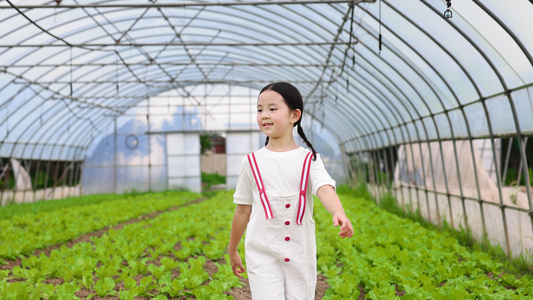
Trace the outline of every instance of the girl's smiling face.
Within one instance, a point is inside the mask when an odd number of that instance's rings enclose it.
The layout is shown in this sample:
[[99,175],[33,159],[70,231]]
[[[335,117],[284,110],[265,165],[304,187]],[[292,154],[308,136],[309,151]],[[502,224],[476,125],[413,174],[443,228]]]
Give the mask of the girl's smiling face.
[[292,129],[295,122],[297,122],[300,116],[299,109],[292,111],[290,109],[281,95],[275,91],[271,90],[267,90],[259,95],[257,103],[257,122],[260,129],[264,134],[274,139],[288,136],[292,137]]

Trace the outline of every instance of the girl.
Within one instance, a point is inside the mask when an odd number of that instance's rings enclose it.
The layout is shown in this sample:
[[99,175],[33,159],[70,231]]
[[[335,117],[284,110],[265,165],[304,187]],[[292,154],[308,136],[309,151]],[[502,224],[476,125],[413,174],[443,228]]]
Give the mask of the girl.
[[[249,155],[243,159],[234,197],[234,201],[237,205],[234,215],[228,250],[234,274],[238,276],[245,271],[237,247],[246,229],[245,248],[249,281],[253,299],[314,299],[317,278],[315,228],[313,218],[313,194],[317,196],[325,207],[333,216],[333,222],[335,226],[341,225],[339,235],[344,238],[353,236],[353,228],[334,189],[335,182],[326,171],[322,161],[306,137],[300,124],[303,111],[303,102],[300,92],[290,84],[281,82],[269,84],[261,90],[257,103],[257,122],[260,129],[267,137],[265,147]],[[298,134],[312,151],[307,150],[297,145],[293,136],[293,127],[297,127]]]

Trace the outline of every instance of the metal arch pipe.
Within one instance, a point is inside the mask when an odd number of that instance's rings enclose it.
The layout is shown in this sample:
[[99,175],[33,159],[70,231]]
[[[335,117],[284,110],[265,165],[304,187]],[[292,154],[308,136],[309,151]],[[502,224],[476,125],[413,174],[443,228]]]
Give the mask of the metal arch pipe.
[[[95,131],[90,131],[84,130],[86,123],[82,122],[78,122],[77,126],[72,126],[66,123],[68,122],[69,111],[63,110],[64,112],[62,119],[67,119],[67,121],[60,123],[54,124],[56,128],[55,131],[57,136],[66,136],[64,144],[68,138],[73,136],[77,138],[71,141],[75,145],[79,145],[83,140],[85,138],[84,133],[91,133]],[[99,112],[95,110],[91,110],[86,116],[92,120],[94,120],[94,123],[98,125],[98,130],[99,130],[105,127],[105,122],[103,122],[107,117]],[[47,140],[43,136],[41,140]],[[61,141],[60,137],[57,141]]]
[[[334,37],[333,41],[338,41],[341,33],[342,33],[343,28],[346,23],[348,19],[348,15],[354,8],[354,4],[349,5],[349,9],[345,12],[341,22],[338,27],[338,30]],[[310,97],[315,91],[323,81],[323,77],[324,77],[326,71],[326,67],[323,67],[318,80],[307,96],[308,97]],[[329,64],[329,62],[335,49],[335,45],[331,45],[326,58],[326,64]]]
[[430,154],[431,156],[431,153]]
[[[471,77],[471,76],[462,65],[458,62],[456,58],[449,53],[441,44],[430,35],[422,28],[415,23],[411,22],[412,25],[416,27],[421,31],[425,33],[427,37],[431,39],[435,43],[453,59],[456,63],[462,70],[469,79],[473,86],[475,87],[479,95],[479,90],[476,84]],[[426,61],[427,64],[434,69],[435,72],[439,75],[450,91],[454,96],[454,98],[458,104],[464,119],[467,126],[467,132],[470,139],[470,145],[473,150],[473,146],[471,140],[472,135],[471,135],[469,123],[468,119],[465,114],[463,105],[460,104],[458,98],[453,90],[448,84],[442,77],[438,71],[433,68],[432,64]],[[482,207],[483,202],[479,201],[483,225],[484,232],[486,232],[484,213]],[[479,194],[479,186],[477,177],[477,173],[475,173],[476,186]],[[398,14],[399,14],[406,18],[408,18],[400,12],[394,8]],[[446,112],[447,119],[449,119],[448,112]],[[474,157],[472,153],[472,158],[474,161]],[[410,48],[414,51],[417,50]],[[420,57],[425,60],[421,55]],[[410,46],[406,42],[406,45]],[[442,151],[442,145],[441,147],[441,153]],[[492,156],[496,157],[495,155]],[[439,141],[440,144],[440,138]],[[454,145],[455,148],[455,142]],[[493,147],[494,150],[494,144]]]
[[[358,101],[360,102],[362,106],[366,107],[370,112],[372,112],[377,120],[382,120],[375,113],[373,109],[363,101]],[[385,116],[385,114],[379,105],[375,104],[375,109],[380,112],[382,116]],[[352,86],[352,89],[354,89],[360,93],[357,94],[364,94],[364,92],[356,86]],[[381,146],[382,144],[384,148],[386,144],[383,140],[383,136],[379,134],[378,136],[381,141]],[[385,131],[390,145],[391,141],[392,140],[387,131]],[[387,122],[389,127],[393,126],[388,119],[389,118],[383,118]],[[353,102],[346,102],[347,105],[351,104],[357,106],[355,101],[351,101]],[[399,123],[397,118],[393,112],[392,115],[395,119],[396,123]],[[384,124],[380,121],[382,129],[383,128],[385,128]],[[397,143],[396,136],[392,135],[396,143]],[[375,94],[376,98],[377,97],[379,96]],[[351,90],[349,94],[352,94]],[[370,90],[369,93],[373,93]],[[340,111],[344,111],[341,108]],[[376,145],[376,149],[379,148]],[[374,123],[374,127],[377,128],[375,125]],[[380,94],[382,93],[377,92]],[[373,102],[369,102],[372,103],[373,105]],[[386,160],[386,155],[385,158]]]
[[[48,87],[42,85],[40,82],[36,81],[32,81],[20,76],[21,75],[10,73],[12,72],[6,71],[5,72],[5,73],[9,74],[18,79],[23,80],[25,81],[28,86],[30,85],[34,85],[38,86],[44,90],[46,90],[57,96],[61,98],[68,99],[70,100],[79,102],[85,105],[93,106],[94,107],[106,109],[110,110],[114,110],[114,107],[106,106],[89,102],[87,101],[81,100],[77,98],[68,96],[65,96],[56,91],[52,90]],[[14,79],[11,83],[16,83]],[[1,126],[3,124],[1,123],[0,123]]]
[[[32,135],[29,137],[30,139],[37,134],[38,134],[38,131],[34,131]],[[41,140],[49,140],[45,137],[47,136],[41,136]],[[58,106],[59,106],[59,102],[60,102],[59,100],[58,103],[53,107]],[[70,112],[65,112],[65,117],[66,115]],[[38,94],[36,91],[35,96],[39,95]],[[47,122],[51,119],[44,121]],[[53,124],[55,125],[59,125],[59,123],[57,124]],[[49,130],[50,133],[53,130]],[[38,144],[40,143],[35,143]]]
[[[322,126],[328,130],[331,134],[335,136],[335,138],[337,141],[341,138],[342,134],[337,132],[335,129],[342,128],[343,132],[345,130],[342,125],[344,124],[340,124],[335,120],[331,120],[332,124],[328,124],[316,116],[314,112],[307,110],[306,109],[305,113],[309,114],[311,117],[313,121],[317,122]],[[340,125],[335,125],[335,124],[339,124]]]
[[[53,130],[54,126],[59,128],[63,123],[56,122],[58,123],[53,123],[47,132],[50,134],[46,135],[41,135],[37,141],[41,140],[45,141],[49,139],[48,136],[58,131],[57,130]],[[65,113],[63,118],[67,120],[68,122],[68,116],[71,111],[67,110],[61,110]],[[29,138],[31,139],[39,133],[39,131],[34,131]],[[53,118],[51,116],[51,118],[45,121],[46,122],[51,122]],[[60,100],[55,106],[59,106],[59,104]],[[91,119],[93,126],[96,126],[94,122],[93,123]],[[84,124],[80,124],[80,128],[82,125]],[[96,110],[92,110],[93,112]]]
[[[464,111],[464,107],[459,103],[459,100],[455,92],[444,78],[440,72],[415,49],[410,44],[405,42],[403,39],[387,26],[383,25],[393,34],[420,57],[437,75],[448,88],[448,89],[453,96],[463,116],[466,126],[467,132],[470,142],[470,149],[473,163],[475,160],[475,156],[473,151],[474,147],[472,143],[472,136],[468,119]],[[440,48],[447,52],[443,46],[435,39],[433,37],[417,24],[411,22],[412,25],[416,27],[435,43],[440,46]],[[457,152],[455,144],[455,136],[449,115],[449,113],[446,109],[444,112],[450,126],[452,136],[454,151]],[[476,187],[479,199],[481,199],[481,194],[479,188],[479,182],[477,174],[476,166],[474,163],[474,176],[476,183]],[[486,233],[485,217],[482,208],[482,202],[480,202],[480,206],[483,228],[483,232]],[[442,157],[442,144],[438,128],[436,126],[437,136],[439,142],[440,149]],[[467,72],[449,52],[450,56],[468,76]],[[391,6],[391,9],[395,10],[399,14],[406,19],[410,19],[402,13],[402,12]],[[441,100],[438,98],[442,106],[445,107]],[[435,187],[435,178],[433,178],[433,184]],[[435,192],[435,201],[437,201],[437,195]],[[464,200],[463,203],[463,210],[465,210],[464,205]],[[462,192],[462,187],[460,184],[460,189]],[[474,86],[475,82],[471,81]],[[434,118],[433,114],[431,118]]]
[[[349,165],[348,166],[350,171],[353,177],[354,171],[356,176],[356,180],[357,180],[357,176],[361,174],[359,168],[359,162],[355,161],[355,166],[352,164],[353,152],[349,152],[346,150],[347,142],[343,142],[339,144],[343,149],[343,155],[346,156],[346,161],[347,161]],[[353,142],[360,145],[363,142],[359,139],[358,139]],[[362,146],[358,146],[362,148],[364,147]]]
[[[529,179],[527,168],[527,159],[526,157],[518,118],[511,93],[507,93],[507,98],[512,112],[519,144],[522,165],[525,167],[524,173],[526,180]],[[484,51],[477,45],[462,31],[451,22],[450,25],[468,41],[483,57],[498,78],[504,90],[509,91],[506,83],[503,77],[492,61]],[[508,256],[510,253],[510,244],[505,211],[505,207],[502,202],[501,180],[498,169],[495,169],[499,187],[498,189],[500,198],[500,205],[506,238]],[[492,129],[491,123],[489,120],[490,116],[485,102],[485,98],[480,98],[487,118],[487,122],[493,148],[493,153],[495,152],[493,140],[494,136]],[[531,200],[531,191],[528,183],[526,185],[526,189],[530,211],[533,212],[533,208]],[[531,226],[533,227],[533,213],[530,213]],[[435,11],[435,9],[426,4],[429,7]],[[479,95],[481,96],[481,92],[478,90]],[[493,159],[496,159],[495,154]]]
[[[161,83],[170,83],[167,81],[161,81]],[[301,72],[297,73],[294,74],[300,74]],[[268,69],[265,69],[265,73],[266,71]],[[288,71],[288,72],[292,72],[293,71]],[[286,70],[285,73],[287,73],[287,72]],[[121,76],[123,75],[118,75]],[[281,70],[280,69],[280,71],[281,71]],[[111,72],[111,71],[110,70],[110,72]],[[312,76],[312,75],[311,74],[311,76]],[[222,82],[223,82],[223,81],[222,80]],[[110,87],[109,86],[109,88],[110,88]]]
[[[253,1],[239,2],[235,1],[193,2],[171,3],[156,3],[134,4],[131,3],[125,4],[60,4],[55,6],[53,5],[16,5],[17,8],[24,9],[63,9],[68,10],[84,8],[127,8],[131,9],[150,8],[175,8],[198,7],[225,6],[241,6],[286,5],[298,5],[321,4],[329,4],[356,3],[364,2],[375,3],[375,0],[299,0],[295,1],[281,0],[276,1]],[[5,6],[0,6],[0,9],[11,9],[11,7]]]
[[[474,2],[496,21],[507,33],[515,42],[519,46],[523,53],[528,59],[531,65],[533,66],[533,57],[526,48],[518,37],[493,13],[484,5],[478,0],[474,0]],[[521,132],[518,120],[518,116],[516,114],[516,109],[514,106],[514,99],[513,101],[510,91],[507,96],[513,113],[513,117],[515,122],[515,126],[517,129],[517,134],[519,139],[519,144],[522,144],[520,151],[522,161],[525,161],[525,165],[523,165],[526,182],[530,182],[528,180],[529,175],[527,171],[527,159],[525,159],[525,150],[521,149],[526,147],[523,143],[521,136]],[[527,191],[530,210],[533,211],[532,204],[530,185],[526,183],[526,189],[530,190]],[[485,105],[484,107],[487,117],[489,117],[489,115]],[[497,175],[498,183],[501,184],[501,179]],[[503,83],[503,76],[498,76]],[[507,92],[508,87],[504,84],[504,88]],[[498,175],[499,174],[498,169],[496,169]],[[533,216],[532,218],[532,227],[533,225]],[[494,68],[495,70],[495,66],[490,66]],[[493,136],[492,132],[490,136]]]
[[[150,43],[122,43],[118,44],[108,43],[97,43],[67,44],[69,45],[57,44],[0,44],[0,48],[35,48],[52,47],[56,48],[73,47],[87,49],[87,47],[104,48],[109,47],[113,48],[132,47],[137,48],[135,47],[171,46],[179,47],[188,46],[198,46],[221,47],[221,46],[228,47],[253,47],[274,46],[278,47],[289,46],[318,46],[341,45],[348,45],[348,42],[310,41],[312,42],[256,42],[244,43],[240,42],[236,43],[227,43],[219,42],[215,43],[211,42],[194,42],[180,43],[172,42]],[[95,50],[105,51],[101,49],[90,49]]]
[[[17,145],[20,144],[17,140],[11,150],[9,157],[13,157],[14,152],[17,148]],[[21,118],[15,125],[13,128],[15,128],[22,124],[23,120],[27,118]],[[19,138],[28,132],[28,129],[32,126],[29,126],[24,130]],[[27,102],[24,103],[24,104],[18,107],[15,111],[22,110]],[[22,143],[25,145],[22,151],[23,154],[25,150],[25,147],[30,143]],[[38,97],[38,93],[35,93],[31,99]],[[30,111],[25,115],[28,116],[31,114],[32,110],[28,110]],[[30,139],[34,135],[30,135]],[[7,118],[6,121],[4,122],[7,122]],[[32,133],[35,134],[35,133],[36,132]]]
[[[316,68],[324,66],[331,68],[341,67],[341,65],[332,64],[328,65],[313,63],[306,64],[298,63],[289,63],[285,64],[275,63],[245,63],[235,62],[231,63],[219,62],[196,62],[195,64],[206,66],[226,66],[259,67],[287,67]],[[0,65],[0,66],[14,68],[39,68],[41,67],[50,68],[63,66],[63,64],[50,64],[44,63],[42,64],[38,63],[36,64],[19,64],[11,66],[12,65]],[[85,64],[76,63],[70,64],[74,67],[91,66],[97,67],[115,66],[123,66],[123,64],[113,63],[88,63],[83,63]],[[156,63],[163,66],[186,66],[190,63],[182,62],[172,62],[167,61],[163,62]],[[139,62],[131,62],[127,65],[134,66],[152,66],[153,64],[146,62],[147,63]],[[209,57],[209,55],[204,55],[204,57]],[[219,56],[214,56],[214,58],[219,58]]]
[[[90,144],[89,142],[87,145],[87,148]],[[327,129],[327,126],[326,127]]]
[[[463,211],[465,226],[468,226],[466,210],[464,200],[464,196],[460,171],[454,133],[452,124],[447,111],[446,110],[445,115],[449,124],[453,142],[454,153],[460,193]],[[389,4],[390,8],[400,15],[410,23],[421,30],[424,34],[430,36],[407,16],[394,7]],[[450,217],[452,227],[454,226],[451,201],[448,195],[448,202]],[[431,89],[443,108],[444,108],[444,104],[431,85],[427,83],[428,87]],[[431,119],[432,119],[440,142],[440,135],[433,113],[431,113]],[[404,58],[400,57],[400,59],[406,63],[417,74],[419,73],[413,68],[411,63],[407,62]],[[388,26],[384,26],[391,31],[396,37],[401,39],[407,46],[408,44],[392,30]],[[442,144],[439,142],[443,167],[445,171],[443,157]],[[475,161],[472,145],[471,146],[471,151],[474,168],[475,169],[474,161]],[[450,195],[446,176],[444,176],[448,194]],[[425,101],[421,101],[425,104],[429,112],[430,110]],[[428,199],[427,188],[425,188],[426,196],[426,200]],[[419,75],[422,80],[426,81],[423,76]],[[432,156],[431,149],[429,153],[431,160]],[[477,179],[477,172],[476,175],[476,185],[478,188]],[[479,188],[478,189],[478,197],[480,197]],[[437,196],[435,193],[435,201],[437,201]],[[466,122],[468,122],[465,116],[464,117]],[[429,165],[433,168],[432,164]]]
[[[351,110],[347,109],[338,109],[338,113],[346,114],[349,111],[355,115],[359,120],[366,119],[368,120],[368,123],[370,123],[376,126],[372,118],[364,118],[367,116],[363,114],[359,114],[357,109]],[[347,102],[341,101],[336,104],[340,108],[341,103],[342,104],[346,104],[347,108],[350,108],[351,103],[352,107],[359,108],[355,101]],[[366,132],[368,133],[373,131],[368,127],[364,130],[362,130],[362,132]],[[374,112],[371,112],[376,118],[381,123]],[[365,122],[358,122],[362,125],[364,124],[368,124]],[[346,120],[350,120],[353,118],[347,117]],[[363,101],[359,101],[364,107],[365,105],[361,102]]]
[[315,22],[315,24],[316,24],[316,23]]
[[[354,111],[348,110],[338,110],[337,113],[344,116],[345,117],[341,119],[346,121],[344,122],[346,123],[339,122],[344,125],[347,123],[356,128],[357,131],[362,132],[368,131],[368,129],[367,128],[363,128],[362,125],[364,125],[364,123],[353,122],[352,120],[354,120],[353,115],[357,118],[361,118],[361,116],[357,111],[353,110]],[[333,129],[339,126],[331,126],[332,130]],[[332,122],[336,122],[337,119],[332,119]],[[349,116],[348,112],[352,113]],[[315,116],[316,120],[317,119],[319,118]],[[328,125],[324,125],[328,127],[330,126]],[[362,126],[357,125],[359,124]]]
[[[340,109],[342,110],[337,110],[337,113],[345,116],[344,120],[352,126],[356,128],[358,132],[362,132],[369,131],[367,130],[369,129],[360,127],[361,124],[361,126],[365,124],[366,123],[358,122],[353,122],[352,120],[356,119],[351,116],[353,115],[348,115],[348,112],[351,112],[357,118],[361,118],[361,116],[358,112],[357,110],[344,110]],[[345,102],[341,101],[341,104],[345,103]],[[337,118],[331,120],[333,120],[333,121],[337,120]],[[332,126],[333,130],[336,126]],[[339,136],[339,138],[339,143],[341,140]],[[345,96],[348,97],[348,95]],[[347,103],[349,103],[350,102],[346,102]]]
[[[413,107],[414,111],[415,111],[419,118],[421,118],[421,116],[416,107],[409,99],[394,82],[390,82],[404,97]],[[420,98],[422,98],[419,92],[410,84],[409,83],[403,75],[398,72],[396,72],[398,76],[400,76],[407,84],[411,86],[415,92],[419,95]],[[420,144],[421,142],[420,134],[418,130],[418,128],[414,123],[414,126],[417,136],[419,142],[420,155],[423,156],[422,153]],[[413,163],[414,165],[414,151],[412,151],[412,141],[410,141],[411,153]],[[424,123],[422,121],[421,123],[425,132],[425,135],[428,136],[428,133]],[[386,76],[380,71],[382,70],[377,70],[384,78],[389,78]],[[421,199],[418,195],[418,190],[415,190],[415,191],[417,195],[417,200]],[[367,59],[363,58],[361,59],[365,60],[369,65],[372,65]],[[391,69],[395,69],[392,66],[384,61],[384,63],[388,64]],[[369,47],[364,44],[365,43],[359,43],[362,45],[367,48]],[[409,193],[412,191],[409,187]],[[410,114],[409,110],[407,109],[406,109],[409,114]],[[423,164],[422,167],[424,173],[424,169]],[[411,115],[411,119],[414,120],[414,119]],[[410,194],[410,200],[412,198]],[[407,130],[407,131],[409,135],[409,131]],[[423,158],[422,160],[422,165],[423,163]],[[413,168],[414,170],[414,166],[413,164]],[[425,183],[424,181],[424,185],[426,185]],[[402,105],[404,105],[403,102]],[[396,93],[391,93],[394,94]]]
[[[393,30],[385,24],[381,24],[386,28],[397,38],[418,55],[439,77],[448,88],[458,102],[455,92],[453,91],[439,71],[429,62],[415,49]],[[459,178],[460,176],[457,159],[457,152],[455,142],[455,136],[449,115],[447,110],[443,110],[450,127],[453,142],[454,152],[456,159],[456,166]],[[436,124],[433,112],[430,116],[433,121],[435,127],[439,145],[439,149],[441,154],[441,161],[444,171],[445,167],[444,158],[439,128]],[[436,42],[432,37],[428,35],[425,31],[412,21],[399,10],[389,4],[389,7],[408,21],[422,32],[423,32],[430,38]],[[428,82],[428,86],[432,90],[434,94],[443,108],[445,107],[441,99]],[[438,217],[438,221],[440,224],[440,214],[438,213],[437,194],[434,193]],[[430,165],[433,176],[432,178],[434,187],[436,187],[434,175],[433,163]],[[463,116],[466,123],[469,136],[471,136],[469,127],[468,126],[468,121],[463,111]],[[415,73],[419,73],[412,67],[412,64],[408,63],[405,59],[401,58]],[[449,192],[448,184],[446,176],[444,176],[445,184],[448,196]],[[367,14],[376,20],[379,20],[366,10],[365,10]],[[430,161],[433,161],[431,149],[429,152],[430,157]],[[372,34],[369,30],[361,26],[366,31],[370,34]],[[462,194],[462,187],[459,180],[461,196]],[[448,197],[449,206],[451,206],[449,196]],[[426,200],[428,200],[427,193],[427,188],[426,191]],[[466,210],[463,203],[463,211],[467,211]],[[426,81],[423,76],[419,77]],[[428,106],[427,109],[431,111]],[[422,123],[424,121],[420,119]],[[466,213],[464,213],[465,217]],[[429,140],[428,145],[429,147]],[[466,218],[465,223],[466,225]]]
[[[26,118],[22,118],[16,125],[15,123],[15,127],[22,123],[22,120]],[[34,97],[31,98],[33,98],[38,96],[38,92],[34,91]],[[33,111],[31,110],[29,110],[27,114],[28,117]],[[22,105],[16,110],[23,109],[24,106]],[[37,132],[36,130],[30,137],[30,140],[32,136],[34,136]],[[53,107],[59,106],[59,103],[62,101],[58,101],[58,103]],[[44,136],[41,137],[44,138]]]
[[[386,98],[373,84],[367,81],[368,83],[366,84],[373,86],[376,90],[377,92],[372,91],[368,90],[368,93],[372,93],[377,99],[381,98],[380,95],[384,98]],[[385,114],[378,104],[374,104],[375,108],[380,112],[382,116],[386,116]],[[398,143],[394,134],[392,139],[391,138],[388,133],[384,130],[386,133],[388,138],[389,144],[389,146],[393,138],[397,144]],[[351,86],[351,88],[356,90],[361,94],[365,94],[365,92],[360,89],[356,86]],[[362,105],[366,107],[369,110],[373,112],[373,108],[372,110],[369,105],[366,105],[364,101],[360,101]],[[400,123],[397,118],[394,112],[390,113],[395,120],[398,125]],[[389,127],[388,128],[392,128],[394,127],[388,120],[388,118],[384,118],[387,122]],[[355,104],[357,103],[352,101],[353,102],[348,102],[346,103],[358,106]],[[382,142],[383,148],[387,144],[383,141]],[[382,128],[387,128],[384,124],[382,122]],[[377,115],[376,114],[376,119],[380,120]],[[375,103],[373,102],[369,102],[373,104]],[[370,135],[370,133],[372,131],[368,131]],[[389,108],[388,106],[389,110],[390,112],[390,106]],[[385,101],[385,105],[387,105],[386,103]],[[351,91],[350,94],[352,94]]]
[[[409,102],[412,106],[412,107],[419,116],[420,118],[420,114],[414,105],[409,101]],[[425,125],[422,121],[421,123],[426,134],[427,137],[427,128],[426,130]],[[410,84],[409,84],[413,89],[421,98],[422,99],[419,92]],[[416,125],[414,125],[416,131],[418,136],[420,141],[420,135],[419,137],[418,129]],[[420,143],[419,141],[419,145],[420,155],[422,155],[422,152]],[[425,173],[425,168],[422,166],[423,173]],[[426,190],[426,199],[428,198],[427,195],[427,187]],[[417,199],[419,199],[418,194],[418,189],[417,192]],[[426,108],[427,106],[427,104],[422,100],[423,103],[426,104]],[[426,187],[426,184],[424,180],[424,184]],[[423,160],[422,159],[422,164],[424,164]],[[366,45],[364,46],[368,48]],[[404,77],[400,75],[402,78]],[[423,175],[424,177],[426,176],[424,175]],[[428,109],[430,112],[429,108]]]
[[[394,106],[392,102],[387,100],[387,96],[376,86],[371,82],[364,76],[360,76],[361,78],[362,84],[368,87],[372,87],[375,91],[374,94],[378,99],[382,99],[383,103],[394,118],[398,125],[394,126],[389,123],[389,128],[392,132],[395,127],[400,128],[400,133],[402,137],[402,140],[407,141],[413,141],[408,130],[406,131],[407,135],[407,139],[405,138],[403,130],[401,130],[402,126],[401,124],[406,124],[404,117],[399,112],[397,117],[395,111],[392,107]],[[397,146],[399,144],[397,138],[396,140],[396,135],[392,134],[392,135]],[[392,90],[385,86],[384,88],[388,90],[392,95],[396,94]],[[376,79],[376,82],[379,82],[376,77],[366,70],[370,76]],[[405,205],[404,197],[402,192],[402,202]],[[376,109],[381,110],[379,106],[376,102]],[[384,126],[384,131],[387,131]],[[397,119],[400,118],[401,122]],[[358,72],[354,74],[359,74]],[[403,107],[405,105],[402,103]],[[407,113],[409,111],[406,109]]]
[[533,68],[533,57],[526,47],[522,42],[511,29],[486,6],[480,1],[478,0],[473,0],[474,3],[479,7],[495,21],[499,24],[502,29],[506,31],[507,34],[511,37],[527,58]]
[[[370,151],[370,157],[372,157],[372,161],[371,159],[373,170],[374,176],[373,180],[374,180],[377,196],[378,202],[380,198],[381,200],[380,182],[378,169],[377,162],[379,161],[376,157],[374,151]],[[369,144],[366,149],[378,148],[377,138],[372,135],[368,140]],[[365,168],[365,170],[369,169],[371,167],[367,165],[368,168]],[[379,138],[382,139],[381,135]],[[372,144],[374,145],[372,148]]]

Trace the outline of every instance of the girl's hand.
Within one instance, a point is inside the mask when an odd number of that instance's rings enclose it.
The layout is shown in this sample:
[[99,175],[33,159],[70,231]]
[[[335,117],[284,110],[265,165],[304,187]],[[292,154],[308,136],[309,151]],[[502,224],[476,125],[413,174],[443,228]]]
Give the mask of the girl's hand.
[[240,257],[238,253],[236,253],[232,255],[230,253],[230,261],[233,273],[237,276],[240,277],[242,277],[240,273],[244,273],[246,271],[242,263],[241,257]]
[[346,216],[345,214],[335,214],[332,221],[336,228],[339,225],[341,225],[339,235],[343,238],[347,237],[351,237],[353,234],[353,228],[351,222]]

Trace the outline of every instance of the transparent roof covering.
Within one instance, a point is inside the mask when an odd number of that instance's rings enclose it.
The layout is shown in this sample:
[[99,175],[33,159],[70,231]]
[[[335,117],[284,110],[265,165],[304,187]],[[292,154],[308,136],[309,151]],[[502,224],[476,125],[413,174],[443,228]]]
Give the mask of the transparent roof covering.
[[533,29],[531,22],[533,2],[525,0],[452,1],[453,18],[443,18],[446,1],[429,0],[375,1],[259,1],[72,1],[0,0],[0,157],[72,159],[82,157],[90,146],[117,118],[149,98],[171,91],[185,97],[193,86],[223,84],[258,89],[272,81],[288,81],[297,86],[304,97],[307,114],[313,116],[347,153],[418,141],[469,138],[517,134],[530,135],[533,131]]

